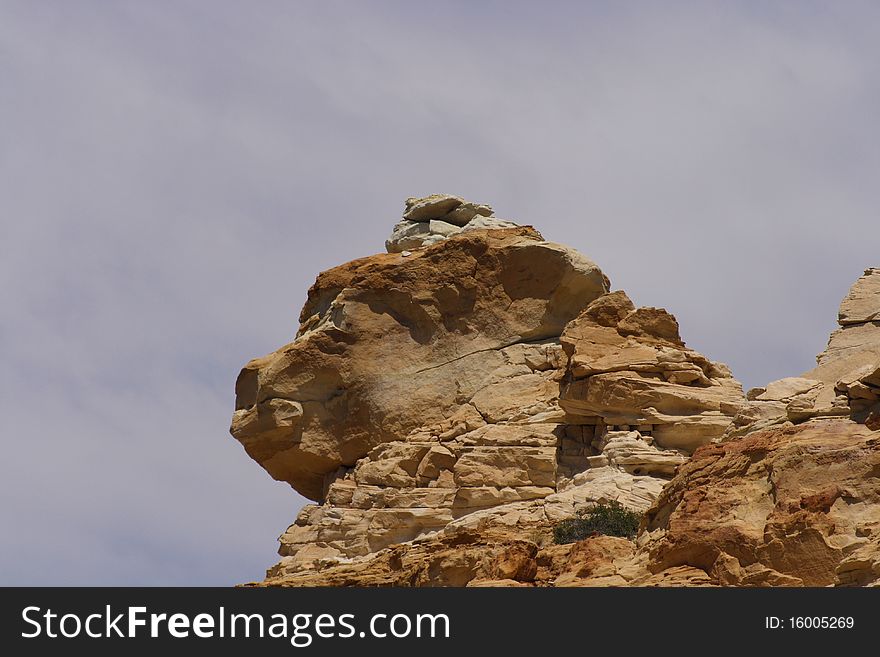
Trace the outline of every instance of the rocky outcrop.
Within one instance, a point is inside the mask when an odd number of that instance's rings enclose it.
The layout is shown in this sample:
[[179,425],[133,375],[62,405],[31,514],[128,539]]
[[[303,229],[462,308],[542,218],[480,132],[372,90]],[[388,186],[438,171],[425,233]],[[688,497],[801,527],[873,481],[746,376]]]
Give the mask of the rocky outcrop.
[[[387,245],[389,252],[354,261],[320,274],[309,292],[295,341],[246,365],[238,378],[232,433],[262,467],[312,500],[280,538],[281,561],[269,571],[266,585],[679,586],[870,585],[878,580],[878,467],[880,376],[876,270],[868,270],[841,305],[840,324],[814,370],[744,393],[728,368],[686,347],[674,317],[661,308],[637,307],[592,261],[566,246],[545,241],[535,229],[494,219],[491,208],[446,194],[407,200],[404,215]],[[594,504],[614,501],[646,515],[636,541],[597,535],[572,545],[553,545],[552,526]]]
[[[555,520],[570,516],[581,502],[539,516],[536,505],[505,505],[451,522],[443,531],[351,560],[325,562],[320,570],[298,569],[289,573],[278,567],[265,584],[289,586],[331,585],[558,586],[867,586],[880,584],[880,434],[847,419],[830,419],[756,432],[740,439],[702,447],[678,470],[648,511],[636,542],[599,535],[571,545],[552,545],[548,534]],[[548,497],[544,504],[546,512],[559,502]]]
[[661,309],[635,307],[623,292],[609,292],[610,282],[594,263],[572,249],[545,241],[532,227],[470,229],[491,210],[451,196],[407,200],[406,221],[464,223],[464,230],[432,245],[361,259],[322,273],[309,291],[296,340],[270,355],[247,363],[239,377],[232,433],[268,472],[318,503],[306,507],[280,540],[282,561],[272,572],[278,577],[362,557],[463,524],[500,518],[523,529],[545,527],[591,502],[615,500],[644,511],[691,451],[715,437],[730,420],[729,410],[745,403],[740,387],[726,368],[684,347],[674,318]]
[[566,327],[561,337],[561,343],[569,359],[560,401],[561,406],[571,415],[601,427],[608,426],[624,430],[635,429],[660,447],[684,450],[688,453],[722,435],[744,403],[741,386],[732,376],[727,367],[686,348],[680,337],[678,324],[674,317],[664,310],[655,308],[635,308],[624,292],[618,291],[599,298]]
[[641,541],[649,557],[648,569],[655,572],[682,565],[702,569],[719,584],[762,586],[819,586],[877,582],[880,575],[874,572],[880,523],[880,434],[844,418],[840,420],[814,420],[800,425],[755,432],[745,437],[700,449],[666,488],[648,513]]
[[855,283],[841,303],[838,316],[839,324],[843,327],[861,325],[871,322],[880,322],[880,268],[870,268],[865,271],[863,276]]
[[[443,477],[421,461],[429,450],[416,445],[434,434],[447,441],[468,430],[503,421],[540,423],[544,414],[559,411],[551,401],[559,386],[551,379],[561,354],[557,339],[566,323],[608,288],[608,281],[594,263],[567,247],[544,241],[533,228],[473,231],[411,255],[383,254],[358,260],[322,273],[309,291],[296,340],[270,355],[249,362],[238,377],[232,433],[274,478],[286,481],[308,498],[324,500],[341,467],[351,469],[364,457],[392,459],[396,465],[386,474],[365,465],[356,473],[361,482],[410,485]],[[527,440],[535,469],[548,438],[537,428]],[[500,446],[520,439],[485,431],[486,436],[474,441]],[[399,445],[390,451],[383,443],[408,440],[411,446]]]
[[831,334],[826,350],[817,357],[817,366],[799,377],[789,377],[748,392],[749,405],[742,408],[725,434],[726,438],[741,436],[750,432],[777,425],[796,424],[815,418],[850,417],[859,422],[880,423],[880,308],[880,268],[867,269],[852,287],[842,302],[838,315],[839,328]]
[[673,567],[655,575],[647,569],[645,555],[638,553],[633,542],[621,538],[598,536],[572,544],[554,545],[528,535],[524,537],[508,529],[496,527],[477,530],[460,529],[433,535],[426,539],[391,547],[375,554],[317,570],[300,571],[290,576],[271,578],[251,586],[379,586],[564,587],[633,586],[658,587],[693,586],[716,586],[715,582],[701,569],[685,566]]
[[876,320],[880,302],[880,269],[869,269],[853,286],[840,306],[839,327],[830,337],[827,349],[817,357],[817,367],[799,377],[787,377],[748,392],[748,402],[738,413],[719,443],[701,448],[679,470],[648,513],[638,540],[650,571],[656,574],[677,567],[700,568],[718,585],[755,586],[827,586],[878,585],[880,579],[880,423],[877,416],[880,387],[880,324]]

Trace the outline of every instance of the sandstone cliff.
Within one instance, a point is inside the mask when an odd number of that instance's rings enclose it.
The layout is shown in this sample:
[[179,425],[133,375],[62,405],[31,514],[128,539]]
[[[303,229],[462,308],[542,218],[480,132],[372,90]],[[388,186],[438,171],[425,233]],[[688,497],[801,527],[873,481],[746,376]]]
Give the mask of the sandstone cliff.
[[[309,293],[295,341],[246,365],[238,378],[232,433],[260,465],[313,501],[280,538],[281,561],[269,571],[266,583],[280,585],[841,585],[873,583],[880,578],[880,434],[876,431],[880,374],[880,270],[869,270],[842,303],[839,328],[813,371],[744,394],[727,367],[685,347],[676,318],[659,308],[637,308],[592,261],[566,246],[545,241],[535,229],[495,218],[490,207],[445,194],[410,200],[386,245],[389,253],[363,258],[320,274]],[[646,514],[636,541],[599,535],[571,545],[552,545],[552,526],[592,503],[611,501]]]

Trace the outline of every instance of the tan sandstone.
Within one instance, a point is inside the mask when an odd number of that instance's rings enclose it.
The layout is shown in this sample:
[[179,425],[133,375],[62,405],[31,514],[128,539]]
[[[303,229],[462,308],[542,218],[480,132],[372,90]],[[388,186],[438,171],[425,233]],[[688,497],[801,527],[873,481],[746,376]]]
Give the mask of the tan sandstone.
[[[880,336],[877,319],[879,269],[867,270],[841,305],[839,326],[813,371],[773,382],[746,395],[727,367],[686,347],[676,318],[661,308],[636,306],[592,261],[566,246],[545,241],[537,231],[495,218],[490,207],[447,194],[408,199],[385,253],[362,258],[320,274],[309,292],[295,341],[244,366],[237,383],[232,433],[262,467],[312,500],[280,538],[280,562],[268,571],[265,586],[734,586],[875,585],[880,578],[878,472],[880,468]],[[571,545],[553,545],[552,526],[595,504],[612,502],[646,514],[636,541],[598,535]]]

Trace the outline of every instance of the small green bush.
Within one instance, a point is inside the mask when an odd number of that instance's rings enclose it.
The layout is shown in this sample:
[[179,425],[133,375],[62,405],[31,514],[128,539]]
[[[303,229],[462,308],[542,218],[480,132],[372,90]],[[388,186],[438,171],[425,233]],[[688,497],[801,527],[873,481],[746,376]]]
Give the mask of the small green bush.
[[561,521],[554,526],[553,535],[555,543],[560,544],[572,543],[589,537],[596,534],[606,535],[632,539],[636,536],[642,515],[626,508],[614,500],[609,504],[597,504],[591,508],[579,510],[574,518],[569,518]]

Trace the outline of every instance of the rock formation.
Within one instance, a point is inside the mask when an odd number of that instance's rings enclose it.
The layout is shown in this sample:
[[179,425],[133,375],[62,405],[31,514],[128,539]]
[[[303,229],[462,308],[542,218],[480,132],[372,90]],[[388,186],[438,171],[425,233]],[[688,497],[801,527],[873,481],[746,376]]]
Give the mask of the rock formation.
[[719,584],[773,586],[818,586],[876,582],[880,576],[879,564],[850,558],[856,550],[873,544],[873,559],[880,557],[876,550],[880,521],[880,434],[849,420],[830,419],[754,432],[741,438],[702,448],[685,464],[648,513],[642,538],[652,573],[683,565],[701,569]]
[[[744,394],[728,368],[684,346],[675,317],[660,308],[638,308],[587,258],[568,247],[545,241],[535,229],[494,219],[491,208],[446,194],[407,200],[404,215],[386,244],[388,252],[357,260],[320,274],[310,290],[295,341],[246,365],[237,379],[232,433],[267,472],[313,500],[280,538],[281,561],[268,572],[269,585],[517,585],[542,586],[791,585],[868,584],[880,578],[879,434],[874,431],[880,387],[880,270],[868,270],[841,306],[840,325],[814,371]],[[636,541],[599,535],[572,545],[551,545],[552,526],[590,504],[611,501],[646,514]]]
[[487,205],[468,202],[459,197],[446,194],[436,194],[421,198],[410,198],[406,200],[403,218],[395,225],[392,234],[386,242],[386,250],[390,253],[406,252],[435,244],[457,234],[471,230],[516,227],[515,223],[496,218],[491,207]]
[[817,357],[817,366],[798,377],[791,377],[772,382],[765,387],[752,390],[748,393],[749,404],[735,417],[733,425],[725,432],[728,437],[739,436],[758,429],[786,423],[800,423],[814,418],[833,417],[851,417],[856,421],[874,424],[880,421],[880,318],[880,269],[867,269],[863,276],[854,284],[841,304],[838,316],[839,329],[832,333],[826,350]]

